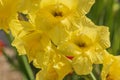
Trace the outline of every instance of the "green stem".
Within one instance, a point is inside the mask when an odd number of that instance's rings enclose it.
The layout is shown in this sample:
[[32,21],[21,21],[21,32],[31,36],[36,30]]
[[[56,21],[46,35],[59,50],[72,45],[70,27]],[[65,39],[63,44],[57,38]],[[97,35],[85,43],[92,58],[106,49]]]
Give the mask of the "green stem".
[[96,80],[96,78],[92,72],[90,74],[93,80]]
[[29,63],[28,62],[27,58],[25,57],[27,56],[21,56],[21,58],[23,62],[25,68],[30,80],[34,80],[34,76]]
[[[14,49],[16,53],[17,60],[19,64],[19,66],[16,66],[11,58],[8,58],[10,57],[6,55],[8,54],[4,54],[10,63],[14,66],[18,68],[19,68],[19,69],[24,75],[23,76],[24,80],[34,80],[35,79],[31,68],[29,63],[28,62],[27,58],[25,57],[27,56],[19,56],[17,51],[14,47]],[[13,40],[13,36],[11,34],[7,34],[5,33],[7,38],[8,38],[10,44],[11,44]]]

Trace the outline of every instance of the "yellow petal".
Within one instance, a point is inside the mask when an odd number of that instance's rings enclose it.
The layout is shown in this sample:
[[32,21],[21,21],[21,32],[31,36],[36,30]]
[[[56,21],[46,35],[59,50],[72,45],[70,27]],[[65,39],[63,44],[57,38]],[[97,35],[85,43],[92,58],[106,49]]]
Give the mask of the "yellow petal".
[[83,16],[80,18],[80,22],[81,26],[86,27],[95,28],[97,26],[90,20],[92,19],[87,18],[89,17]]
[[51,5],[55,5],[62,4],[66,6],[70,9],[75,8],[77,6],[78,0],[68,0],[70,1],[64,0],[51,0],[53,1],[49,0],[41,0],[40,4],[41,8]]
[[[0,9],[0,13],[1,11],[0,16],[1,18],[2,16],[5,17],[11,17],[9,16],[15,14],[16,10],[17,12],[18,5],[20,1],[20,0],[15,1],[13,0],[1,0]],[[11,6],[11,4],[12,4],[12,5]]]
[[114,61],[110,67],[109,73],[108,73],[107,77],[108,79],[106,80],[111,79],[116,80],[120,80],[120,56],[113,56],[115,57],[114,60]]
[[89,11],[92,5],[94,4],[95,0],[79,0],[78,4],[78,8],[79,12],[83,14],[87,14]]
[[108,27],[100,26],[98,28],[98,35],[99,39],[97,40],[99,40],[99,44],[104,48],[106,48],[110,47],[110,35],[109,28]]
[[89,13],[88,12],[95,1],[96,0],[86,0],[88,1],[82,0],[68,0],[70,1],[64,0],[51,0],[53,1],[49,0],[41,0],[41,5],[42,9],[43,7],[51,5],[55,5],[62,4],[66,6],[70,9],[74,9],[72,10],[78,9],[79,12],[83,14]]
[[19,55],[25,55],[26,53],[26,51],[24,46],[21,40],[22,39],[16,38],[15,38],[12,43],[12,45],[16,47],[18,52],[19,52]]
[[106,77],[109,72],[110,66],[112,65],[113,61],[112,55],[110,55],[106,50],[105,53],[103,57],[104,57],[104,61],[102,70],[101,75],[102,80],[106,80]]
[[[15,35],[14,41],[13,39],[12,45],[16,47],[18,52],[19,52],[19,55],[23,55],[26,54],[26,50],[23,42],[21,38],[28,33],[24,31],[23,31],[17,34],[17,38]],[[16,32],[15,31],[15,33],[16,33]]]
[[40,6],[40,1],[42,0],[21,0],[21,2],[19,8],[19,12],[21,12],[27,14],[29,16],[29,20],[33,23],[35,23],[36,12],[38,11]]
[[36,15],[35,22],[37,30],[38,29],[43,31],[47,31],[54,27],[54,26],[56,23],[56,19],[48,12],[44,10],[40,10]]
[[30,60],[30,61],[35,59],[39,53],[40,55],[44,53],[44,51],[50,44],[50,43],[49,39],[46,35],[39,31],[32,31],[34,32],[30,32],[22,37],[22,40],[24,44],[25,48],[27,52],[27,55]]
[[2,0],[0,0],[0,5],[3,6],[3,4]]
[[[20,55],[26,54],[26,51],[23,40],[22,41],[22,37],[29,33],[29,32],[26,31],[32,31],[34,29],[32,25],[30,23],[22,21],[20,21],[15,18],[12,20],[11,20],[10,24],[9,22],[10,30],[14,38],[14,41],[13,39],[12,45],[16,47]],[[29,29],[28,27],[29,25]],[[25,26],[25,30],[24,28]]]
[[[7,33],[9,29],[9,23],[11,19],[12,19],[15,14],[16,16],[17,9],[18,11],[18,5],[19,7],[18,3],[19,5],[20,0],[15,1],[13,0],[1,0],[0,7],[0,29],[2,29],[6,31]],[[11,4],[12,4],[12,5],[11,6]]]
[[97,64],[102,64],[104,59],[104,57],[103,57],[106,53],[105,54],[105,50],[103,50],[101,46],[99,44],[95,44],[89,48],[86,52],[87,55],[92,62],[92,63]]
[[36,30],[35,25],[29,22],[24,21],[20,21],[21,26],[22,26],[24,31],[28,32],[32,32],[32,31]]
[[16,20],[18,19],[14,19],[10,22],[9,26],[10,24],[10,30],[14,38],[13,43],[12,41],[12,45],[16,47],[18,52],[19,52],[19,55],[23,55],[26,54],[26,50],[24,46],[23,42],[21,38],[25,35],[28,34],[26,31],[24,31],[23,27],[20,22],[21,21]]
[[48,32],[48,34],[50,37],[52,41],[55,45],[58,45],[67,40],[67,38],[69,35],[68,31],[67,31],[65,27],[64,29],[64,26],[57,24],[59,25],[57,25],[52,29]]
[[19,34],[23,29],[23,27],[19,21],[20,20],[14,19],[9,23],[11,34],[12,32],[13,37],[17,37]]
[[58,46],[58,50],[60,50],[61,51],[63,55],[68,56],[72,56],[73,57],[78,55],[82,53],[82,49],[81,49],[75,44],[71,42],[66,42]]
[[120,60],[120,56],[114,56],[110,54],[107,54],[104,59],[105,59],[104,62],[102,72],[102,80],[119,80],[120,78],[120,64],[119,66]]
[[82,30],[77,30],[72,33],[71,38],[72,43],[73,42],[80,47],[80,45],[89,46],[93,44],[94,43],[96,43],[97,30],[96,32],[97,28],[87,27],[83,27]]
[[63,80],[64,77],[71,72],[72,72],[72,66],[70,62],[66,57],[67,56],[61,55],[59,55],[61,54],[57,51],[55,52],[60,54],[57,54],[53,57],[54,65],[55,66],[53,66],[57,73],[59,77],[58,76],[58,80]]
[[37,73],[36,78],[36,80],[58,80],[58,75],[53,67],[54,66],[48,65],[47,68],[44,69]]
[[61,24],[61,22],[64,18],[68,18],[66,16],[68,15],[69,11],[69,9],[65,6],[61,5],[60,10],[59,8],[55,8],[57,7],[53,5],[49,6],[48,6],[44,8],[39,10],[36,14],[35,23],[37,27],[37,28],[42,30],[47,31],[55,27],[56,25]]
[[[41,63],[46,63],[46,65],[43,65],[42,70],[37,74],[36,79],[39,80],[63,80],[63,79],[66,75],[72,71],[72,68],[70,63],[68,59],[67,61],[67,58],[61,55],[60,56],[58,51],[54,52],[52,49],[52,52],[50,51],[51,52],[44,56],[48,57]],[[42,64],[39,62],[41,60],[39,56],[38,58],[38,62],[40,63],[37,64]],[[45,54],[40,54],[43,55]]]
[[35,12],[35,9],[36,11],[39,7],[40,0],[21,0],[21,2],[19,8],[20,13],[21,11],[25,13],[28,12],[28,13]]
[[[73,67],[73,68],[78,75],[85,75],[89,74],[92,70],[92,63],[90,59],[85,55],[81,55],[79,56],[78,56],[74,58],[72,63]],[[83,52],[83,54],[84,54],[84,53]]]

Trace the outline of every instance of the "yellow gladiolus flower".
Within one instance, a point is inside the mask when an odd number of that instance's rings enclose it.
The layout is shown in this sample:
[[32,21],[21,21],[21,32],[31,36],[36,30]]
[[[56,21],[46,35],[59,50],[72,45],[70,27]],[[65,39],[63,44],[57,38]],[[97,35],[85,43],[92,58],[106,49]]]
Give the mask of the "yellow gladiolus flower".
[[[50,56],[52,57],[51,58],[54,58],[54,55],[58,56],[63,56],[62,60],[63,59],[65,58],[66,59],[64,60],[68,62],[63,62],[65,64],[70,63],[68,64],[72,64],[68,66],[73,68],[77,74],[81,75],[85,75],[90,73],[92,70],[92,64],[99,64],[103,63],[103,57],[105,53],[105,49],[109,47],[110,45],[109,36],[109,32],[107,27],[101,26],[97,26],[93,24],[90,20],[85,17],[80,21],[82,28],[71,32],[72,33],[68,33],[67,32],[63,27],[64,26],[57,24],[59,25],[55,27],[51,30],[48,30],[48,32],[44,31],[39,30],[41,29],[36,29],[36,24],[34,28],[30,26],[29,22],[23,23],[23,25],[24,27],[22,32],[19,33],[20,37],[16,38],[14,41],[14,47],[15,45],[18,49],[22,49],[21,51],[25,49],[25,50],[27,54],[29,61],[33,61],[34,65],[37,67],[42,69],[43,70],[36,75],[38,75],[37,78],[38,80],[43,78],[44,79],[49,79],[49,77],[47,74],[52,71],[54,73],[49,76],[55,76],[53,77],[56,79],[55,75],[56,76],[58,76],[58,74],[53,66],[60,62],[53,63],[58,60],[55,58],[51,64],[47,64],[49,63]],[[60,77],[62,80],[63,76],[64,76],[70,72],[71,72],[72,68],[69,68],[68,72],[67,72],[61,77]],[[54,39],[60,38],[60,36],[64,36],[64,38],[60,39],[55,43]],[[63,74],[60,69],[59,73],[59,77],[62,74]],[[66,58],[70,58],[68,57],[73,57],[73,59],[69,60]],[[68,35],[66,37],[65,34],[67,33]],[[54,36],[50,36],[51,33]],[[46,66],[49,65],[49,66],[47,69]],[[58,44],[57,43],[57,42],[62,42]],[[61,34],[56,34],[58,32]],[[22,47],[19,45],[22,44]],[[58,77],[57,77],[58,80],[60,78]],[[38,77],[41,76],[42,78]],[[64,33],[65,31],[66,31],[66,33]],[[66,40],[61,40],[64,39]],[[21,48],[25,48],[23,49]],[[52,48],[52,52],[51,51]],[[68,67],[67,65],[66,67]],[[29,24],[26,24],[27,23]],[[20,40],[17,40],[18,39]],[[43,74],[45,75],[42,75]]]
[[[40,7],[41,5],[41,8],[48,6],[53,5],[57,7],[57,6],[60,7],[59,4],[65,5],[67,7],[72,10],[76,9],[80,10],[80,13],[86,14],[88,12],[95,1],[96,0],[85,0],[87,1],[81,0],[68,0],[70,1],[64,0],[51,0],[53,1],[49,0],[41,0]],[[62,7],[62,6],[61,5],[61,7]]]
[[86,0],[88,1],[80,0],[71,0],[67,1],[61,0],[41,0],[40,5],[40,10],[37,12],[36,17],[36,24],[38,28],[43,30],[47,30],[52,29],[50,28],[54,26],[59,23],[60,23],[69,28],[70,30],[69,26],[70,27],[74,29],[78,28],[79,26],[80,28],[79,23],[79,19],[81,16],[86,14],[87,13],[94,2],[94,0]]
[[104,59],[103,67],[102,72],[102,76],[101,74],[102,80],[120,80],[120,56],[115,56],[108,54],[107,54]]
[[0,29],[2,29],[6,31],[7,32],[9,28],[9,23],[10,21],[16,13],[17,11],[20,0],[15,1],[13,0],[0,0]]
[[[31,34],[30,38],[31,37],[34,37],[32,36],[35,29],[34,25],[31,24],[31,23],[24,21],[20,21],[16,19],[13,19],[10,23],[10,30],[14,38],[13,43],[12,41],[12,45],[16,47],[18,52],[19,52],[19,55],[27,54],[26,49],[23,42],[26,42],[24,41],[23,41],[23,37],[27,35],[29,36]],[[41,31],[37,31],[35,32],[41,33]],[[40,37],[37,35],[36,35],[36,36]],[[32,40],[29,38],[28,38],[28,39]]]
[[[82,21],[80,21],[83,15],[84,17],[86,13],[87,13],[94,2],[94,0],[85,0],[87,1],[81,0],[68,0],[70,1],[62,0],[41,0],[40,4],[40,8],[38,12],[36,14],[35,22],[37,29],[47,32],[53,41],[54,44],[57,45],[61,43],[58,41],[62,41],[59,39],[63,39],[65,40],[64,38],[68,36],[69,32],[76,30],[80,28],[81,28],[80,22]],[[53,33],[55,34],[62,35],[61,38],[56,37],[56,39],[54,34],[53,36]],[[49,33],[50,30],[50,35]],[[61,33],[59,32],[62,31]],[[58,29],[58,33],[57,31]],[[64,36],[63,34],[64,32]],[[56,27],[58,28],[55,28]]]
[[[44,62],[44,66],[43,66],[41,71],[38,73],[37,72],[36,79],[37,80],[63,80],[64,77],[71,72],[72,72],[72,68],[69,60],[64,56],[59,54],[59,52],[55,50],[51,49],[49,49],[49,52],[48,50],[46,55],[42,54],[46,57],[43,58],[45,58]],[[38,61],[42,60],[39,58],[38,58],[39,60]],[[41,63],[39,62],[38,62],[39,64]],[[49,56],[46,56],[47,55]]]
[[[57,49],[51,42],[51,41],[46,33],[43,32],[39,30],[31,30],[27,31],[24,32],[26,32],[23,36],[21,31],[20,35],[19,33],[20,36],[14,40],[13,45],[17,47],[17,49],[21,49],[17,51],[19,51],[19,52],[23,50],[23,46],[25,50],[28,58],[30,62],[33,61],[33,64],[37,67],[42,69],[41,71],[37,73],[36,78],[36,80],[62,80],[68,73],[72,72],[72,67],[69,59],[67,59],[64,55],[60,54],[60,53]],[[22,48],[21,46],[22,44]]]
[[70,56],[74,57],[72,61],[73,67],[77,74],[84,75],[89,74],[92,70],[92,64],[99,64],[103,63],[103,55],[105,54],[104,50],[110,46],[109,36],[109,32],[107,27],[99,26],[99,27],[94,25],[93,27],[85,26],[84,25],[83,29],[80,29],[73,32],[68,40],[63,43],[59,45],[58,44],[58,48],[64,55],[69,56]]

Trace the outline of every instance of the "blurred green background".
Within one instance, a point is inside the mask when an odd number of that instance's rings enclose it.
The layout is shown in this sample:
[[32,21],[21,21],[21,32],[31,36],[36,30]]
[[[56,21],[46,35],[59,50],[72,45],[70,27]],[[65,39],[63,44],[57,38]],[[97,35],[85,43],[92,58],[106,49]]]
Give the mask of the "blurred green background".
[[87,15],[95,24],[100,25],[108,26],[110,31],[110,36],[111,46],[108,50],[111,54],[118,55],[120,54],[120,0],[96,0],[95,4],[92,6],[91,10]]

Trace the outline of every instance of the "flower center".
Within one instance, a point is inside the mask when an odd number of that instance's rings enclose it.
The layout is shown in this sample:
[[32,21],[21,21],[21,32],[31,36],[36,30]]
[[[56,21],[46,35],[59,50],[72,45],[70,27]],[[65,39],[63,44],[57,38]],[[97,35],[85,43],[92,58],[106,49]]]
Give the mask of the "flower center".
[[55,17],[59,16],[62,17],[63,15],[63,13],[61,12],[54,12],[53,15]]
[[113,80],[113,79],[110,74],[107,74],[106,79],[107,80]]
[[86,44],[84,43],[78,43],[77,45],[80,47],[86,47]]
[[57,18],[58,17],[63,17],[67,16],[69,12],[69,8],[62,4],[55,4],[57,5],[52,5],[50,11],[50,12],[53,16]]

